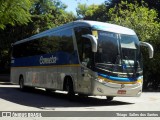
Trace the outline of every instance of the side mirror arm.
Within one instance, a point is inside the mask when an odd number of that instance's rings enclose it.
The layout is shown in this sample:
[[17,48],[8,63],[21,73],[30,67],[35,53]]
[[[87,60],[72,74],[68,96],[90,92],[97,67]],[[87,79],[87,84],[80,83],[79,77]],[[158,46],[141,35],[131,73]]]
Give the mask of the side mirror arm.
[[140,45],[148,48],[149,52],[149,58],[153,58],[154,52],[154,50],[152,45],[146,42],[141,42],[140,40]]
[[88,34],[84,35],[82,35],[82,37],[87,38],[91,41],[92,47],[92,52],[97,52],[97,40],[95,36]]

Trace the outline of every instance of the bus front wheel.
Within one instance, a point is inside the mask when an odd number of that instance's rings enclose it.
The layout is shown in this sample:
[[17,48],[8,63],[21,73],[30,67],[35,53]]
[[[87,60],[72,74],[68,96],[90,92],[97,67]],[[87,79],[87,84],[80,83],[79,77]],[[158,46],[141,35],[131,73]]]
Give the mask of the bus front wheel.
[[72,100],[73,99],[75,95],[73,86],[73,82],[72,81],[68,76],[65,81],[65,88],[68,93],[69,100],[70,98]]
[[55,90],[46,88],[45,90],[47,93],[51,93],[57,91]]

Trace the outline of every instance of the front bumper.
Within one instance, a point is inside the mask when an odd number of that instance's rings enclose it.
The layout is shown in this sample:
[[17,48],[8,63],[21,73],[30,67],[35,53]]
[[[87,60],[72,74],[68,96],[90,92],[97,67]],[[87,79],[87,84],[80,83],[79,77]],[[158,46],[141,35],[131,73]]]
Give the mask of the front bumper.
[[126,83],[126,85],[123,81],[123,83],[107,82],[102,79],[100,79],[92,81],[92,95],[108,96],[113,96],[117,97],[115,96],[124,97],[139,97],[141,95],[142,91],[142,85],[143,79],[141,76],[141,78],[136,81],[137,82],[131,83]]

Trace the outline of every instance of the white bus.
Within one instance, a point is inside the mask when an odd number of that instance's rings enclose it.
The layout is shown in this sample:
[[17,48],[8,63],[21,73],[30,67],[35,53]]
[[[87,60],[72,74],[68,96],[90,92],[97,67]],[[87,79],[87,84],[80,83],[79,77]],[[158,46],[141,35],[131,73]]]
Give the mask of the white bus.
[[15,84],[19,84],[21,89],[28,87],[37,87],[44,88],[48,91],[57,90],[67,91],[69,96],[72,97],[76,94],[80,95],[93,96],[106,96],[107,100],[111,100],[115,97],[120,96],[139,96],[142,92],[143,76],[142,59],[141,55],[140,46],[144,46],[148,47],[149,53],[149,57],[152,58],[153,56],[153,47],[148,43],[139,41],[137,36],[135,32],[131,29],[116,25],[102,22],[80,20],[69,23],[56,28],[51,29],[14,43],[12,46],[11,71],[11,82]]

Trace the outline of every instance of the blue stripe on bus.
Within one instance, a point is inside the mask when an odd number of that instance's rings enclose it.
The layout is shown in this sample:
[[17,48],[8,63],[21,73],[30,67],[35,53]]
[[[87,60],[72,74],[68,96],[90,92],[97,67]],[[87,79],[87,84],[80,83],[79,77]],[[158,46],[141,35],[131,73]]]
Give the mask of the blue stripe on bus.
[[34,66],[43,66],[58,65],[76,64],[80,63],[78,61],[78,57],[76,52],[74,52],[71,54],[64,52],[56,52],[58,53],[49,54],[39,55],[28,57],[17,58],[13,58],[11,64],[12,67],[19,67]]
[[127,78],[117,77],[109,76],[104,74],[98,73],[99,76],[112,80],[118,81],[122,81],[127,82],[135,81],[140,77],[134,78]]

